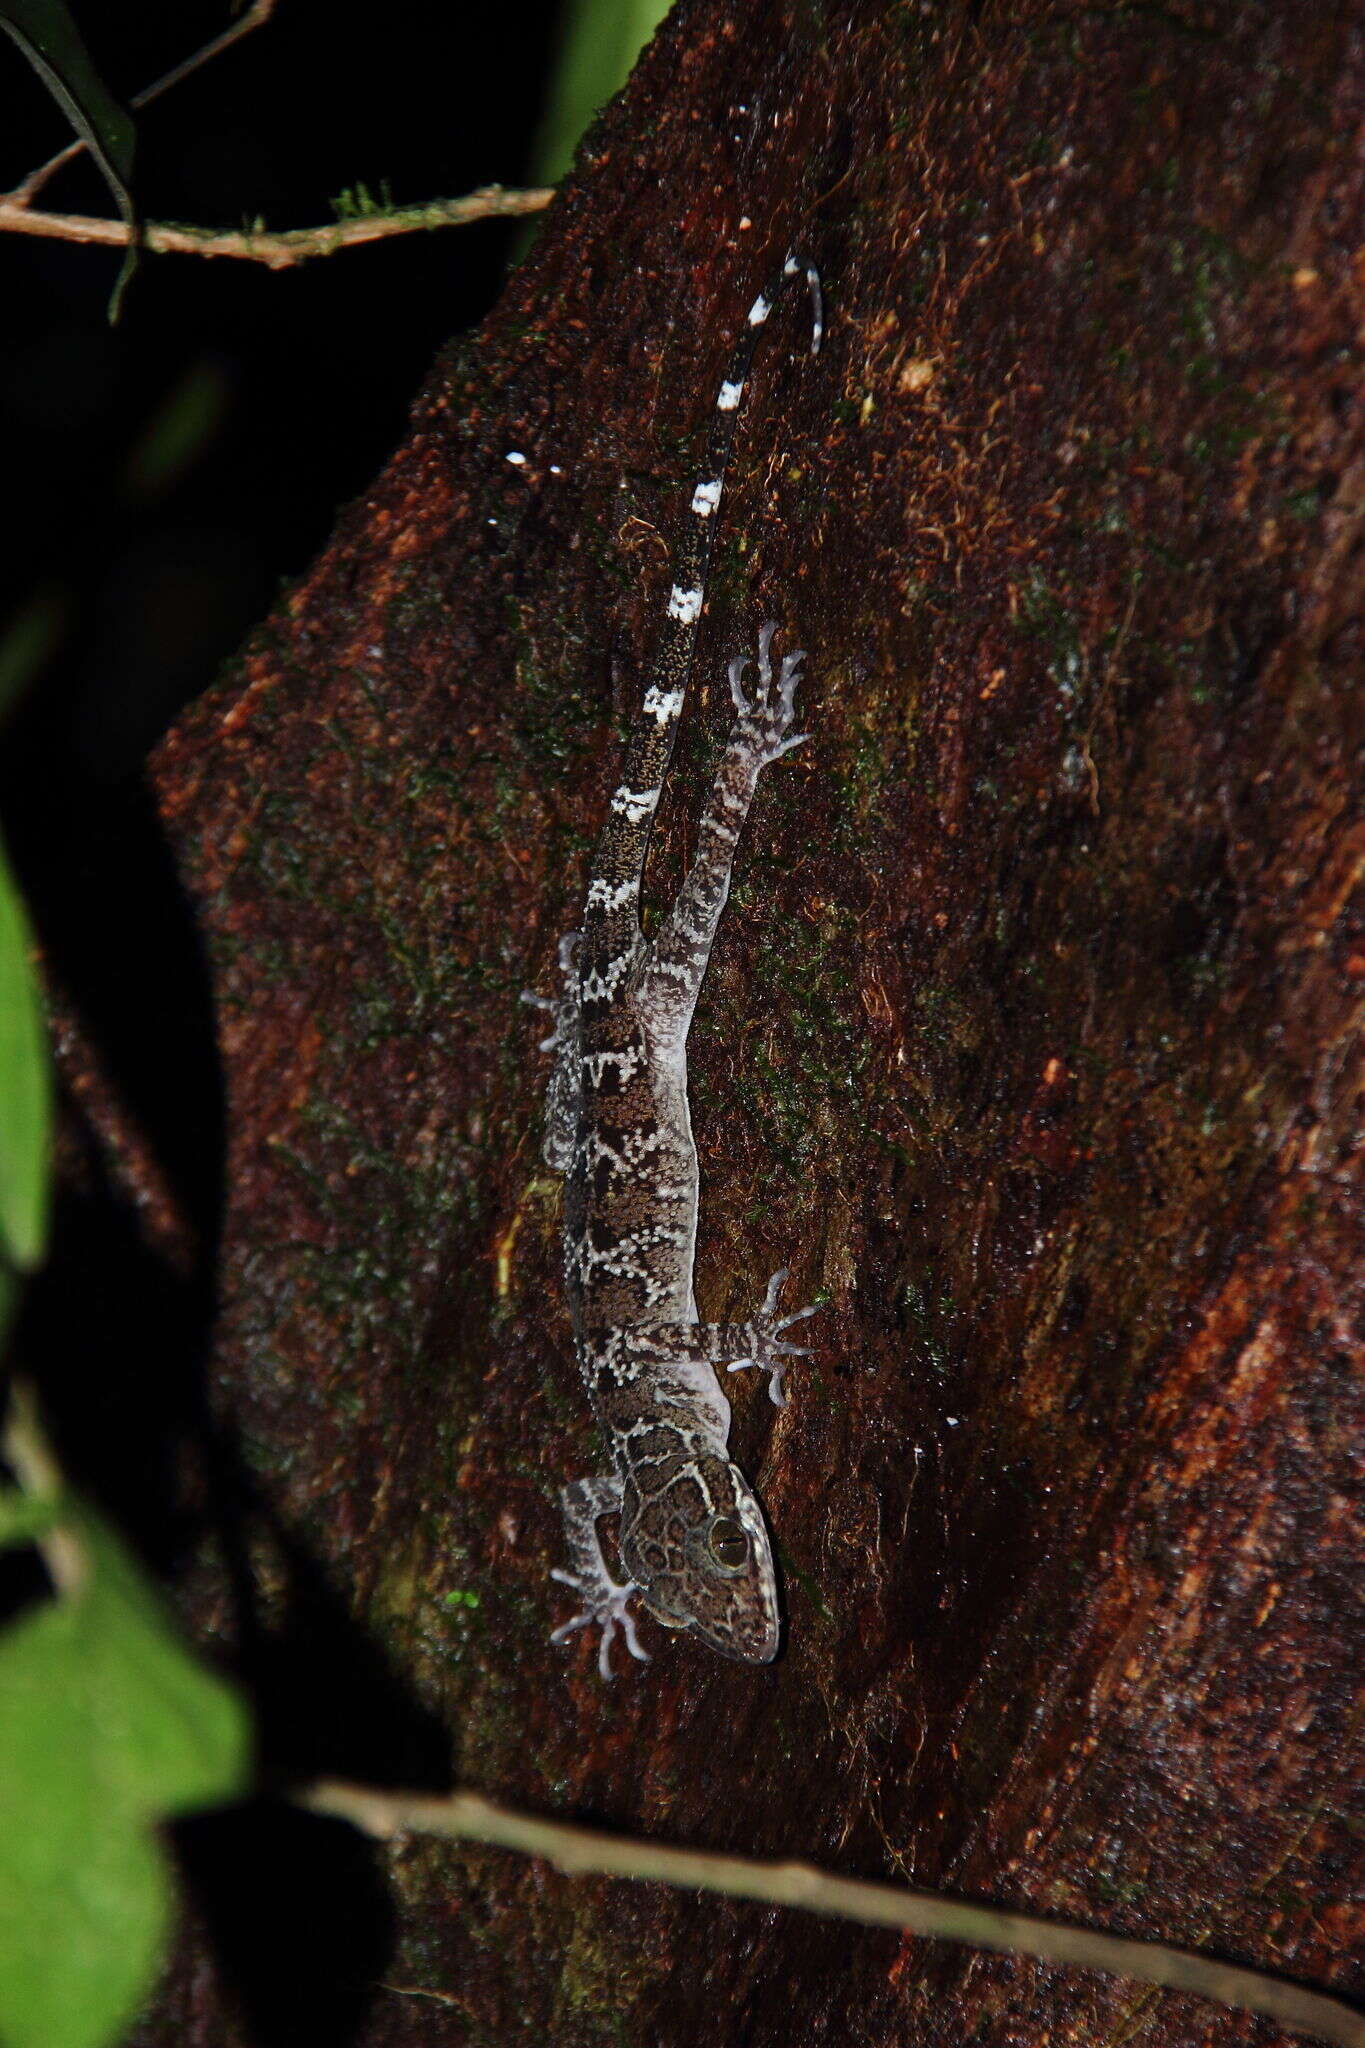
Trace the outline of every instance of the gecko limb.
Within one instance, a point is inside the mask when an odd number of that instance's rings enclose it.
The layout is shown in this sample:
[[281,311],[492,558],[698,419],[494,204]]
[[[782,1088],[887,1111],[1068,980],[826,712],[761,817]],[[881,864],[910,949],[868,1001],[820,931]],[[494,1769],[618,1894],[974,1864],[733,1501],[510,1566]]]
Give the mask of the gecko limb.
[[560,1643],[582,1628],[600,1625],[602,1632],[597,1662],[604,1681],[612,1678],[610,1650],[619,1626],[629,1654],[638,1661],[648,1661],[648,1653],[640,1646],[628,1602],[638,1589],[633,1581],[615,1582],[601,1548],[596,1522],[603,1516],[621,1511],[624,1484],[617,1476],[576,1481],[560,1490],[565,1529],[573,1570],[552,1569],[550,1577],[574,1591],[583,1601],[585,1610],[552,1631],[550,1641]]
[[775,1314],[777,1300],[789,1269],[783,1268],[772,1276],[762,1308],[746,1323],[656,1323],[633,1326],[628,1335],[629,1352],[656,1362],[700,1360],[735,1371],[757,1366],[769,1373],[769,1396],[778,1408],[789,1405],[782,1381],[791,1357],[811,1355],[809,1349],[786,1340],[783,1332],[816,1312],[818,1304],[809,1305],[781,1318]]
[[700,829],[698,851],[687,877],[643,962],[640,990],[640,1006],[661,1037],[685,1033],[691,1019],[729,891],[735,849],[754,797],[760,770],[800,745],[809,735],[790,731],[795,722],[795,693],[801,676],[802,651],[787,654],[775,675],[769,652],[778,625],[770,621],[761,628],[758,641],[757,685],[751,698],[743,681],[750,659],[738,656],[728,667],[731,694],[737,714]]

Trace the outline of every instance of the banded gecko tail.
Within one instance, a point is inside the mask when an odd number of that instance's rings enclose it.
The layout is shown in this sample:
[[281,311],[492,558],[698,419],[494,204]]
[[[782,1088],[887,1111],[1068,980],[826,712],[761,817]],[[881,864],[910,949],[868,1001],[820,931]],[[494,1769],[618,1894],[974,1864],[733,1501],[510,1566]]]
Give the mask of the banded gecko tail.
[[672,586],[642,701],[627,750],[621,781],[614,791],[597,848],[587,901],[579,963],[590,988],[632,956],[639,934],[639,896],[653,819],[672,754],[686,692],[704,600],[717,512],[727,475],[739,408],[762,329],[788,280],[804,276],[810,291],[812,311],[811,355],[818,353],[823,336],[823,303],[819,273],[808,259],[792,251],[769,286],[753,301],[714,403],[704,467],[691,498],[687,526],[675,557]]

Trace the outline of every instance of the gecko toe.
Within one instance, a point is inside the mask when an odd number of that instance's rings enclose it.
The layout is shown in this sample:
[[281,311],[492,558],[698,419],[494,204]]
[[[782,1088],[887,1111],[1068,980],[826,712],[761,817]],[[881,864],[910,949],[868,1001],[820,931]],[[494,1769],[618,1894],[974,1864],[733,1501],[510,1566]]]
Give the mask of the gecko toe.
[[790,1267],[784,1266],[775,1271],[769,1280],[761,1313],[765,1316],[770,1316],[775,1307],[782,1288],[790,1274]]
[[810,1303],[780,1319],[777,1325],[778,1329],[782,1330],[819,1312],[822,1303]]

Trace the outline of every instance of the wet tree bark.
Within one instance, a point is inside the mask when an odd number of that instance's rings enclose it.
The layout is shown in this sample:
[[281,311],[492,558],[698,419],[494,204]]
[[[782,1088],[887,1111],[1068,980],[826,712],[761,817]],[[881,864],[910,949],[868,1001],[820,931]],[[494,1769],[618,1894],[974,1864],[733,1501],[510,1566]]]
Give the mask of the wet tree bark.
[[[270,1767],[477,1789],[676,1841],[805,1858],[1197,1947],[1360,1995],[1359,1839],[1348,1813],[1361,1758],[1349,1449],[1358,1421],[1359,789],[1362,557],[1362,35],[1358,10],[1195,0],[1143,9],[684,1],[588,144],[535,252],[483,329],[436,367],[401,450],[225,682],[180,723],[155,761],[156,796],[210,949],[227,1093],[227,1200],[210,1401],[224,1485],[208,1494],[186,1605],[256,1688]],[[767,1505],[785,1573],[786,1649],[771,1670],[742,1669],[653,1629],[654,1662],[602,1687],[588,1642],[556,1651],[557,1486],[598,1457],[570,1361],[557,1269],[557,1190],[539,1164],[540,1034],[518,991],[550,983],[657,617],[711,392],[751,293],[792,240],[823,267],[831,326],[813,366],[789,310],[760,357],[719,539],[703,656],[655,860],[656,901],[682,862],[727,710],[722,663],[771,615],[807,647],[806,748],[762,789],[693,1039],[703,1315],[742,1315],[776,1264],[830,1299],[786,1413],[739,1384],[736,1440]],[[411,1843],[379,1859],[328,1824],[261,1811],[185,1833],[195,1910],[146,2041],[475,2042],[757,2044],[1270,2043],[1270,2026],[1108,1980]]]

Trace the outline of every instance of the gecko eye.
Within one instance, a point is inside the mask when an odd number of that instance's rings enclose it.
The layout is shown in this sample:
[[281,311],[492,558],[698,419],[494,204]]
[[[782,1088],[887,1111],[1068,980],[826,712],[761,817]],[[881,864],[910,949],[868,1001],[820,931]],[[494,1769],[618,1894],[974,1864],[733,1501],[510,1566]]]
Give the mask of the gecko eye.
[[715,1561],[724,1569],[730,1571],[740,1571],[749,1563],[749,1544],[747,1534],[741,1525],[731,1517],[722,1515],[715,1518],[708,1532],[708,1546]]

